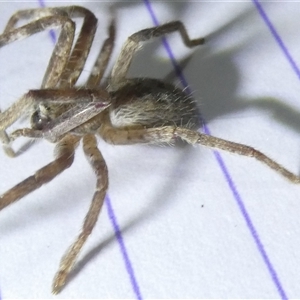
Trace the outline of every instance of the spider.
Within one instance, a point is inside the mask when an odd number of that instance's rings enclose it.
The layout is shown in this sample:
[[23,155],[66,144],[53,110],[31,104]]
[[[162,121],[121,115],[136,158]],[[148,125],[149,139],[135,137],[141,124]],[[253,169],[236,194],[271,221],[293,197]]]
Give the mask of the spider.
[[[52,291],[55,295],[62,289],[71,270],[83,246],[96,224],[108,186],[108,173],[106,163],[97,146],[96,134],[108,143],[117,145],[138,144],[172,144],[178,140],[182,140],[192,145],[198,144],[257,159],[295,184],[300,182],[300,177],[292,173],[276,162],[254,148],[197,132],[200,126],[198,109],[194,100],[182,90],[171,84],[153,78],[126,78],[127,73],[135,53],[143,42],[178,31],[185,45],[191,48],[204,43],[204,38],[191,39],[182,23],[177,21],[139,31],[131,35],[124,44],[111,72],[107,85],[100,85],[113,49],[115,34],[115,23],[113,18],[108,29],[108,37],[102,46],[91,73],[84,86],[74,87],[83,69],[93,42],[97,24],[97,19],[91,11],[79,6],[32,9],[16,12],[10,19],[0,39],[0,47],[42,31],[53,28],[60,28],[60,33],[42,82],[40,90],[31,90],[0,114],[0,136],[5,153],[12,157],[16,155],[10,144],[18,137],[41,138],[56,144],[53,161],[0,196],[0,210],[22,198],[53,179],[59,174],[72,165],[75,150],[78,146],[81,139],[85,154],[97,177],[96,190],[79,235],[63,256],[53,282]],[[30,128],[23,128],[7,134],[7,128],[29,111],[32,111]],[[75,34],[74,17],[83,17],[83,23],[78,37],[74,42]],[[27,24],[17,28],[17,23],[22,19],[29,20]]]

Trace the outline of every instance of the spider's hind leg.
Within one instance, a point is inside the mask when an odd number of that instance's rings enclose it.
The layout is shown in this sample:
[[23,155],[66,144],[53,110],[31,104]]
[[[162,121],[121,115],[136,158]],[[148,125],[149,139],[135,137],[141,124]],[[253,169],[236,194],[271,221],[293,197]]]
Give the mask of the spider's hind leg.
[[162,143],[171,144],[179,138],[190,144],[195,145],[199,144],[207,147],[221,150],[240,155],[254,158],[275,171],[293,183],[300,184],[300,176],[294,174],[278,163],[261,152],[252,147],[242,144],[236,143],[212,136],[201,133],[190,129],[172,126],[167,126],[155,128],[143,128],[139,129],[121,128],[115,128],[107,123],[102,127],[100,128],[99,133],[107,143],[121,145],[142,143],[147,144],[153,144]]

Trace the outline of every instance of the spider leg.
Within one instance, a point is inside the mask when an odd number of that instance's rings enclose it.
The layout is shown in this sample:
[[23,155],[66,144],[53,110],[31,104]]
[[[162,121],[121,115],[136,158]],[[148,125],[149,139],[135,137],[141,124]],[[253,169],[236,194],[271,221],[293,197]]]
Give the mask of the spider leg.
[[[21,136],[35,138],[45,138],[51,142],[55,142],[71,130],[83,124],[100,113],[110,105],[108,93],[104,90],[99,89],[95,90],[89,89],[80,90],[74,89],[61,90],[51,89],[45,90],[31,90],[26,94],[15,104],[14,104],[0,116],[0,139],[4,145],[5,152],[10,156],[14,156],[14,153],[10,145],[15,139]],[[48,103],[57,104],[72,103],[77,105],[75,106],[47,124],[46,128],[42,130],[38,130],[30,128],[24,128],[15,131],[9,135],[2,129],[5,129],[13,123],[17,117],[21,116],[22,112],[34,104],[38,104],[39,103]]]
[[86,105],[92,103],[100,107],[103,105],[108,105],[109,95],[105,90],[97,89],[98,90],[86,89],[81,90],[75,89],[66,89],[62,90],[52,89],[45,90],[32,90],[22,96],[19,100],[14,103],[6,110],[0,114],[0,131],[4,130],[14,123],[20,116],[32,106],[40,103],[63,104],[79,104]]
[[70,19],[66,17],[60,16],[49,16],[33,22],[0,35],[0,48],[8,44],[18,40],[26,38],[34,34],[45,30],[54,28],[61,27],[61,31],[57,42],[55,46],[49,63],[52,67],[51,71],[46,73],[42,87],[45,88],[50,87],[54,87],[57,83],[60,78],[62,71],[63,71],[68,60],[71,49],[73,42],[75,30],[75,26],[74,22]]
[[76,240],[67,251],[61,260],[58,272],[54,278],[53,285],[53,293],[56,294],[59,292],[64,285],[67,277],[73,266],[78,256],[80,251],[87,239],[91,233],[96,223],[101,209],[103,204],[106,191],[108,187],[108,173],[106,164],[100,152],[97,147],[96,139],[94,135],[88,134],[83,137],[83,146],[85,154],[87,157],[96,174],[97,178],[96,191],[93,197],[92,203],[86,216],[84,222],[82,229],[79,235]]
[[[54,85],[63,69],[67,61],[72,46],[75,30],[75,25],[70,19],[62,16],[50,16],[30,23],[19,28],[8,31],[1,35],[0,36],[0,48],[10,43],[20,39],[28,37],[39,32],[50,28],[61,27],[61,30],[58,41],[54,49],[52,56],[50,60],[54,68],[51,74],[49,75],[51,79],[49,83]],[[8,121],[8,123],[13,122],[21,116],[20,112],[27,107],[27,106],[22,99],[12,105],[8,110],[3,113],[0,113],[0,138],[4,145],[4,150],[9,156],[13,157],[15,153],[9,145],[10,141],[8,136],[5,130],[7,127],[4,120]]]
[[108,37],[104,42],[99,54],[93,67],[90,75],[87,81],[86,86],[89,87],[96,87],[99,85],[102,78],[106,69],[113,50],[115,37],[115,22],[113,18],[108,29]]
[[70,167],[73,162],[74,158],[74,152],[80,139],[81,138],[69,135],[60,140],[56,146],[54,152],[56,157],[54,161],[42,168],[37,171],[34,175],[29,177],[18,184],[2,195],[0,197],[0,210],[20,199],[40,187],[44,184],[50,181],[63,171],[69,167]]
[[[69,7],[55,8],[45,8],[30,10],[19,11],[10,19],[6,27],[5,32],[0,38],[0,48],[1,46],[1,37],[4,45],[16,39],[29,36],[46,28],[50,20],[66,20],[72,25],[72,31],[68,30],[64,30],[64,24],[62,24],[62,29],[57,43],[55,47],[43,79],[42,88],[55,87],[60,80],[60,87],[74,86],[82,70],[89,52],[94,37],[94,33],[96,29],[97,20],[93,14],[84,8],[75,6]],[[17,119],[19,118],[23,111],[28,109],[32,103],[26,95],[7,110],[4,114],[0,114],[0,128],[5,129]],[[70,53],[74,38],[75,26],[70,18],[75,17],[81,17],[82,15],[84,18],[83,24],[78,38],[74,46],[71,55]],[[0,133],[0,139],[4,144],[4,149],[5,153],[12,157],[16,155],[13,150],[9,145],[11,141],[6,132],[2,130]],[[18,21],[22,19],[31,19],[35,20],[24,26],[14,29]]]
[[204,43],[204,38],[190,39],[186,30],[182,22],[178,21],[174,21],[163,25],[139,31],[130,36],[127,40],[123,46],[120,54],[113,68],[111,78],[111,84],[116,86],[123,81],[127,73],[133,57],[135,53],[140,47],[140,42],[142,42],[174,32],[178,30],[185,45],[190,48]]
[[52,8],[48,7],[46,8],[38,8],[32,9],[20,10],[14,13],[10,18],[5,28],[4,33],[8,33],[7,32],[17,28],[17,23],[20,21],[28,21],[27,24],[33,22],[42,18],[52,16],[59,15],[63,16],[68,17],[67,13],[62,11],[62,10],[63,9],[54,7]]
[[[6,155],[13,158],[14,156],[15,158],[16,154],[15,152],[10,145],[11,141],[10,137],[9,136],[6,132],[5,130],[1,130],[0,133],[0,140],[3,146],[3,149]],[[0,113],[1,115],[1,110]]]
[[122,129],[114,128],[108,125],[106,125],[99,129],[99,133],[105,141],[111,144],[118,144],[120,145],[142,143],[154,144],[161,143],[174,143],[179,138],[193,145],[200,144],[207,147],[218,149],[240,155],[254,158],[269,167],[293,183],[300,183],[300,177],[294,174],[266,155],[252,147],[242,144],[236,143],[188,129],[178,127],[168,126],[157,128],[133,129]]
[[[19,21],[22,20],[38,21],[43,18],[51,16],[55,17],[62,16],[70,19],[79,17],[83,17],[83,23],[78,37],[66,66],[60,73],[60,86],[72,87],[76,82],[81,73],[90,50],[91,45],[93,41],[97,24],[97,20],[93,13],[83,7],[75,6],[67,6],[69,7],[49,8],[42,8],[17,11],[9,20],[5,29],[4,34],[14,29]],[[52,79],[53,74],[53,67],[57,64],[51,59],[49,64],[42,83],[42,88],[54,87]],[[69,58],[68,54],[65,58]]]
[[[208,147],[218,149],[240,155],[254,158],[264,164],[278,173],[293,183],[300,183],[300,176],[293,173],[288,170],[280,164],[263,153],[250,146],[233,142],[212,136],[196,132],[198,136],[196,143]],[[193,142],[195,137],[192,132],[184,129],[180,128],[177,134],[182,139],[188,142],[188,143]]]
[[71,54],[67,64],[60,78],[59,87],[73,87],[77,81],[83,69],[92,45],[97,27],[97,19],[93,13],[86,9],[82,7],[76,6],[64,7],[63,10],[67,11],[71,19],[72,18],[79,17],[83,17],[83,22],[82,27]]

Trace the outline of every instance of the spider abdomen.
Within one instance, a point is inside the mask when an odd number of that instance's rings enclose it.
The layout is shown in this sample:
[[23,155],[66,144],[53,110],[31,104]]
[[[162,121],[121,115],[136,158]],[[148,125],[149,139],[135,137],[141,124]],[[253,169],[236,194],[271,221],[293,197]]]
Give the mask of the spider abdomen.
[[115,127],[139,126],[148,127],[156,127],[172,125],[188,128],[199,128],[199,114],[197,106],[194,100],[182,90],[173,85],[156,79],[144,78],[135,78],[127,80],[125,85],[114,91],[110,91],[112,102],[110,109],[110,116],[111,124]]

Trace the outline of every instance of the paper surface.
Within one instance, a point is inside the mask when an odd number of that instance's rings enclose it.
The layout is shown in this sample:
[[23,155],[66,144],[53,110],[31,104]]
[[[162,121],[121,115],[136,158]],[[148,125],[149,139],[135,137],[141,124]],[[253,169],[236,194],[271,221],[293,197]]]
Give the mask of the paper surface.
[[[2,298],[123,298],[127,299],[162,298],[300,298],[300,188],[253,159],[222,152],[220,161],[211,150],[198,146],[160,147],[136,145],[130,146],[110,146],[99,138],[99,147],[108,165],[110,182],[108,197],[94,231],[84,247],[67,284],[58,296],[51,295],[51,285],[61,257],[78,234],[95,190],[95,177],[79,146],[73,166],[51,182],[0,212],[0,289]],[[117,39],[109,69],[111,68],[126,38],[136,31],[154,26],[149,8],[161,24],[174,20],[182,20],[192,38],[207,37],[206,44],[191,50],[184,46],[178,34],[168,36],[168,43],[196,100],[212,135],[255,147],[297,174],[299,170],[300,93],[299,74],[300,56],[299,19],[300,3],[264,2],[257,6],[257,2],[190,2],[150,2],[150,6],[141,1],[116,2]],[[6,109],[24,93],[40,86],[53,46],[49,31],[0,49],[0,105],[2,110]],[[33,145],[14,160],[0,154],[0,192],[4,192],[52,160],[54,146],[45,140]],[[142,77],[167,78],[180,86],[168,54],[159,39],[145,45],[136,55],[128,76]],[[83,83],[106,36],[106,29],[109,23],[109,2],[79,2],[75,5],[81,5],[91,10],[99,20],[98,28],[90,59],[84,69],[79,85]],[[40,1],[27,2],[0,2],[0,29],[3,30],[10,16],[17,10],[41,7]],[[44,2],[44,6],[71,5],[63,2]],[[27,142],[25,138],[13,145],[17,150]],[[29,125],[23,121],[8,130]]]

